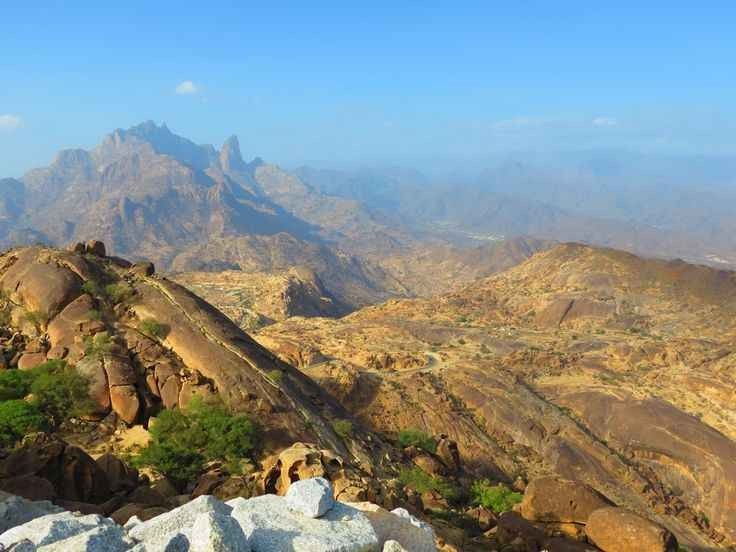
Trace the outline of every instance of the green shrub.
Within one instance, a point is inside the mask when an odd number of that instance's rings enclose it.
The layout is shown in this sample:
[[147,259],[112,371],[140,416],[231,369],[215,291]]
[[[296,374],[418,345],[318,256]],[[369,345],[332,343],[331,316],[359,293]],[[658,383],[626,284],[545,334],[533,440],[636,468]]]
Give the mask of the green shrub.
[[26,434],[47,429],[47,419],[39,410],[35,405],[23,400],[13,399],[0,402],[0,446],[7,447],[12,446]]
[[105,296],[104,287],[97,282],[93,280],[87,280],[82,286],[82,291],[94,297],[100,298]]
[[335,420],[332,424],[333,429],[337,435],[344,439],[350,437],[353,432],[353,425],[351,421],[344,419],[339,420]]
[[85,354],[89,356],[98,356],[110,351],[114,344],[112,339],[107,332],[100,332],[98,333],[84,338]]
[[32,380],[32,374],[28,371],[14,369],[6,370],[0,371],[0,401],[4,401],[24,398],[30,391]]
[[87,312],[86,316],[91,320],[101,320],[102,316],[99,310],[95,309],[91,309],[91,310]]
[[132,288],[128,284],[120,282],[121,283],[114,283],[106,285],[104,289],[105,296],[114,304],[116,304],[126,301],[132,294]]
[[39,310],[40,311],[27,311],[23,313],[22,318],[27,322],[32,324],[39,332],[43,326],[47,324],[49,319],[48,314],[44,312]]
[[89,380],[72,367],[62,360],[50,360],[30,370],[32,379],[30,391],[33,398],[32,402],[48,420],[50,425],[55,427],[68,418],[83,415],[91,411],[93,407],[89,394]]
[[420,430],[409,428],[411,429],[406,429],[399,432],[398,437],[399,444],[403,447],[413,446],[431,453],[436,453],[437,443],[433,438]]
[[267,373],[267,377],[273,382],[277,384],[281,383],[283,379],[283,371],[278,369],[273,369]]
[[157,321],[149,318],[141,320],[138,325],[138,330],[149,337],[156,339],[163,338],[165,335],[165,330],[164,326]]
[[195,397],[186,409],[180,410],[175,409],[163,411],[158,417],[150,429],[151,441],[135,460],[136,465],[153,467],[161,473],[178,481],[192,481],[202,472],[205,463],[216,460],[225,462],[230,466],[236,465],[238,460],[250,456],[256,448],[259,432],[257,427],[246,415],[232,415],[223,405],[206,403]]
[[456,500],[459,496],[460,492],[445,479],[439,476],[433,476],[425,472],[417,467],[412,468],[405,468],[400,471],[399,480],[405,487],[408,487],[419,493],[432,492],[437,492],[443,497],[448,500]]
[[[89,397],[89,384],[87,379],[63,361],[53,360],[41,364],[30,370],[6,370],[0,373],[0,404],[12,409],[13,416],[20,413],[27,418],[34,420],[34,424],[29,424],[36,429],[41,426],[52,429],[68,418],[87,413],[91,408],[91,401]],[[6,428],[11,426],[5,423],[5,436],[14,434]],[[43,417],[43,424],[35,423],[37,415]],[[23,424],[19,423],[13,427],[21,428]],[[21,400],[29,395],[30,399],[26,401]]]
[[474,503],[489,509],[498,514],[512,510],[513,506],[522,500],[522,494],[514,491],[502,484],[493,485],[490,481],[484,479],[474,482],[471,488],[471,495]]

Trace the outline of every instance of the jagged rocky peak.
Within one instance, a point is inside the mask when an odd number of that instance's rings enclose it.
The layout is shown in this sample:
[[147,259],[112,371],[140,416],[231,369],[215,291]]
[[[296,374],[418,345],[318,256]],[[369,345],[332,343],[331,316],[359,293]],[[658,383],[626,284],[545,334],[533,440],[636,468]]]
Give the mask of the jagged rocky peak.
[[199,170],[205,170],[210,167],[217,158],[217,152],[212,145],[199,145],[172,132],[165,123],[158,125],[153,121],[149,120],[126,130],[122,129],[117,129],[106,137],[103,141],[95,150],[97,157],[104,162],[113,162],[122,156],[142,150],[149,149],[156,153],[170,156]]
[[241,171],[245,170],[246,166],[241,154],[239,143],[237,136],[232,135],[224,143],[219,155],[220,163],[223,170],[228,171]]

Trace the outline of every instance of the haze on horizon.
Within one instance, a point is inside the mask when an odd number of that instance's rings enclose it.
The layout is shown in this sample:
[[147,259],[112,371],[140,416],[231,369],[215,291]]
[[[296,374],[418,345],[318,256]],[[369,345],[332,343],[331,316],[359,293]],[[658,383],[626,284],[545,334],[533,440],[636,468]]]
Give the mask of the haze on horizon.
[[175,132],[203,143],[221,144],[229,134],[238,134],[245,157],[259,156],[289,166],[312,164],[331,166],[397,164],[424,168],[476,166],[480,169],[487,160],[518,152],[531,155],[597,150],[669,155],[736,156],[736,109],[732,100],[736,82],[733,58],[736,42],[732,27],[736,9],[730,2],[712,2],[707,7],[660,2],[601,5],[579,2],[509,5],[482,3],[443,4],[414,2],[357,4],[288,2],[264,5],[125,2],[121,4],[43,2],[37,5],[5,5],[0,20],[0,51],[4,52],[0,75],[0,174],[18,177],[28,169],[48,164],[60,148],[94,146],[106,133],[151,119],[166,122]]

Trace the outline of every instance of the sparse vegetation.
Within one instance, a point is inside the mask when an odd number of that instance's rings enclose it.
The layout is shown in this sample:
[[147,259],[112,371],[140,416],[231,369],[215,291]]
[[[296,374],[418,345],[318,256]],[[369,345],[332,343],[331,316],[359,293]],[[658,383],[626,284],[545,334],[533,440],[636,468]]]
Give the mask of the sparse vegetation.
[[398,437],[399,444],[403,447],[413,446],[431,453],[436,453],[437,443],[433,438],[420,430],[411,428],[409,429],[405,429],[399,432]]
[[138,325],[138,330],[145,335],[154,339],[162,339],[165,335],[165,327],[160,323],[154,319],[148,318],[140,321]]
[[91,407],[88,391],[88,380],[63,361],[55,360],[46,362],[30,370],[7,370],[0,373],[0,445],[10,446],[27,433],[55,428],[66,419],[86,413]]
[[132,295],[133,289],[126,283],[120,282],[106,285],[104,289],[105,294],[111,303],[116,304],[121,303],[128,299]]
[[12,446],[26,434],[47,429],[47,421],[36,405],[21,399],[14,399],[0,401],[0,446],[7,447]]
[[267,377],[274,383],[276,384],[280,384],[282,382],[284,375],[283,371],[278,369],[273,369],[267,373]]
[[343,419],[341,420],[335,420],[332,424],[333,429],[337,435],[344,439],[350,437],[353,432],[353,425],[351,421]]
[[87,336],[84,340],[85,350],[85,354],[89,356],[99,356],[110,351],[114,343],[108,332],[100,332],[92,336]]
[[494,485],[488,480],[485,479],[474,482],[471,488],[471,496],[474,504],[482,506],[489,509],[498,514],[512,510],[514,505],[520,503],[523,497],[521,493],[513,491],[501,483]]
[[48,322],[48,314],[42,311],[38,310],[36,311],[30,310],[25,312],[22,316],[23,320],[29,323],[35,327],[39,333]]
[[443,477],[430,475],[417,467],[402,469],[399,475],[399,480],[404,486],[412,489],[421,494],[427,492],[436,492],[447,500],[456,500],[460,494],[459,490]]
[[215,460],[225,462],[232,470],[242,458],[250,458],[256,448],[259,431],[257,425],[246,416],[231,414],[223,405],[204,402],[196,397],[185,410],[164,410],[150,427],[151,441],[133,461],[137,466],[149,466],[166,476],[179,481],[191,481],[201,473],[206,463]]

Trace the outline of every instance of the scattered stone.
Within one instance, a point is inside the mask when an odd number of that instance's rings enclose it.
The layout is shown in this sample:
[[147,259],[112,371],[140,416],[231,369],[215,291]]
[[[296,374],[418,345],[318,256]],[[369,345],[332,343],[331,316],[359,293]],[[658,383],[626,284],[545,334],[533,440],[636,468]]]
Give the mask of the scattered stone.
[[678,544],[674,535],[665,528],[655,523],[622,508],[612,507],[605,507],[592,512],[585,529],[589,540],[605,552],[677,552]]
[[313,518],[319,518],[332,508],[335,503],[332,493],[332,488],[329,481],[321,477],[318,477],[295,482],[290,486],[285,496],[289,508],[294,511],[299,512],[306,516]]
[[385,552],[410,552],[410,549],[405,548],[398,542],[394,540],[389,540],[384,543],[382,551]]

